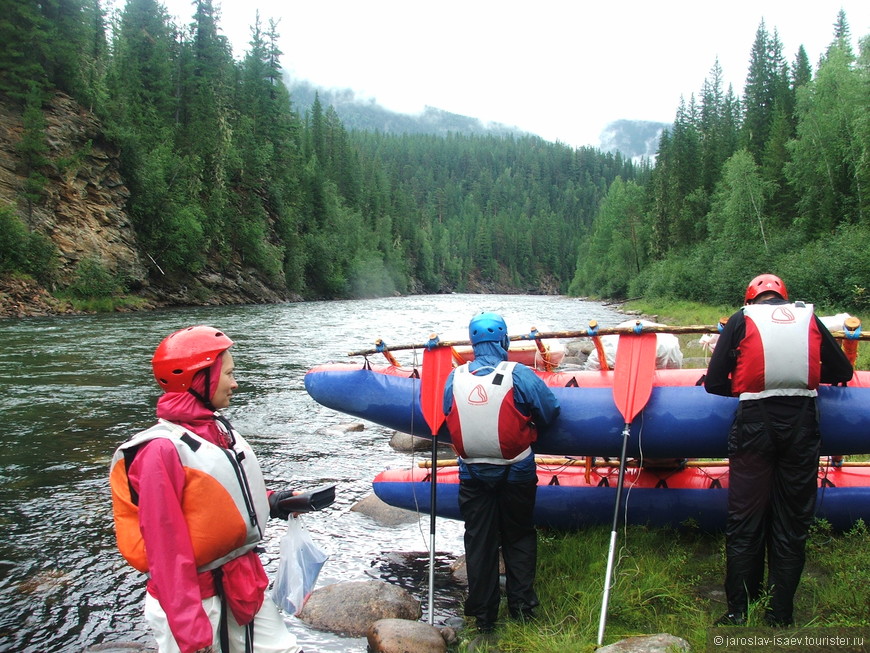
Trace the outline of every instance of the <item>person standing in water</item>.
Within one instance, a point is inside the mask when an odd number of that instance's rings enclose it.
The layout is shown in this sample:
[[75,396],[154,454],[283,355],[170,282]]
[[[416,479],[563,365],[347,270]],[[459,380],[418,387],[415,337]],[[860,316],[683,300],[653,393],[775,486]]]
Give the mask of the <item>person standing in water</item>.
[[192,326],[170,334],[158,345],[152,360],[153,374],[164,393],[157,401],[157,424],[125,441],[114,454],[110,475],[116,536],[120,552],[133,567],[148,575],[144,612],[161,653],[205,653],[218,652],[301,653],[294,636],[289,633],[274,602],[264,594],[269,581],[255,548],[262,539],[268,517],[289,518],[281,503],[294,495],[291,490],[268,492],[255,453],[220,412],[228,407],[237,385],[229,336],[210,326]]

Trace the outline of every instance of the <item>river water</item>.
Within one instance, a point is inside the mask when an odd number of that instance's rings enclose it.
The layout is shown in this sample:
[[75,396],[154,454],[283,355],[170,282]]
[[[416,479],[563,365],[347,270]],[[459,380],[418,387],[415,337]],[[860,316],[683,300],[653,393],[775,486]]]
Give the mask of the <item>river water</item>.
[[[583,329],[594,318],[604,327],[619,323],[625,316],[600,304],[556,296],[444,295],[255,306],[190,308],[123,314],[0,320],[0,651],[32,652],[79,651],[98,644],[125,642],[152,645],[142,615],[143,577],[125,563],[115,548],[107,470],[113,451],[122,440],[151,424],[159,391],[150,372],[150,358],[158,342],[171,331],[192,324],[208,324],[225,330],[235,341],[234,353],[239,387],[226,414],[257,451],[270,488],[310,487],[330,481],[337,484],[337,501],[329,509],[302,517],[316,542],[330,555],[317,584],[376,579],[401,584],[420,600],[425,613],[428,600],[428,518],[397,526],[384,526],[350,507],[371,492],[371,479],[384,468],[414,465],[413,454],[392,451],[387,430],[367,422],[361,432],[340,428],[357,420],[320,406],[307,395],[302,380],[307,369],[324,362],[347,360],[347,352],[370,348],[379,336],[390,346],[424,342],[435,332],[444,340],[466,339],[468,319],[480,309],[503,313],[511,333]],[[440,519],[436,525],[436,625],[461,613],[462,588],[452,583],[447,566],[463,552],[460,522]],[[366,651],[365,640],[345,638],[311,629],[293,616],[286,621],[306,651]],[[284,523],[271,519],[262,560],[273,578]]]

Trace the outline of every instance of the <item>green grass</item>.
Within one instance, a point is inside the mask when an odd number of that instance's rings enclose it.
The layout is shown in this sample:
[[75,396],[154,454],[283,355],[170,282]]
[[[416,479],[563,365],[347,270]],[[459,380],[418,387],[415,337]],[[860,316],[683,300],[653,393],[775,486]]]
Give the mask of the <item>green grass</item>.
[[737,310],[740,306],[713,306],[686,301],[662,300],[651,300],[644,299],[628,302],[625,306],[625,310],[639,311],[645,314],[656,315],[659,322],[671,325],[712,325],[717,323],[721,317],[728,317]]
[[67,293],[57,293],[57,297],[69,303],[75,311],[85,313],[108,313],[118,311],[133,311],[145,309],[149,306],[148,301],[142,298],[128,295],[104,297],[96,297],[84,299],[73,296]]
[[[700,532],[690,527],[679,530],[633,526],[619,528],[614,579],[607,616],[604,644],[625,638],[665,632],[687,640],[693,650],[705,650],[708,628],[726,609],[722,584],[724,577],[724,535]],[[537,589],[541,602],[535,622],[522,624],[503,618],[497,633],[497,649],[506,653],[535,653],[592,652],[596,646],[610,533],[610,527],[596,527],[573,533],[540,532]],[[861,521],[848,533],[833,533],[825,522],[816,523],[807,545],[807,564],[796,597],[795,617],[797,626],[826,627],[870,627],[866,606],[870,604],[870,531]],[[763,627],[764,597],[750,609],[749,626]],[[459,651],[466,651],[477,633],[473,627],[462,633]]]

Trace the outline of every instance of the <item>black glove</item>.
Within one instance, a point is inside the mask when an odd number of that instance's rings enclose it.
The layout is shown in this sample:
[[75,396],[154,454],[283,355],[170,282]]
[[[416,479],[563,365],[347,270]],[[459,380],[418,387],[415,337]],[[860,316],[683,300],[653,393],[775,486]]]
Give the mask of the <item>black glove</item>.
[[290,515],[320,510],[332,504],[335,500],[335,485],[325,485],[308,491],[296,493],[292,491],[281,491],[272,493],[269,497],[270,517],[285,519]]
[[268,498],[271,518],[278,518],[283,520],[287,520],[292,511],[286,508],[281,506],[281,502],[293,497],[294,493],[292,490],[283,490],[271,493]]

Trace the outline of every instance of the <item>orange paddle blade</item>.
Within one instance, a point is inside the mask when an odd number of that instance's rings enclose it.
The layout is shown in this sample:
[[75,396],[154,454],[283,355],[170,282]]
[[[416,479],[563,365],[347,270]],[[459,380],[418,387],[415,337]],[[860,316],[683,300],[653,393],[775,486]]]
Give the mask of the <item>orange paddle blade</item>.
[[634,418],[645,406],[651,394],[655,370],[657,341],[655,333],[621,334],[618,341],[613,380],[613,395],[615,403],[625,420],[626,424],[630,424]]
[[445,418],[443,411],[443,395],[447,378],[453,368],[453,355],[451,347],[436,347],[431,349],[424,349],[421,379],[421,410],[433,436],[437,434]]

